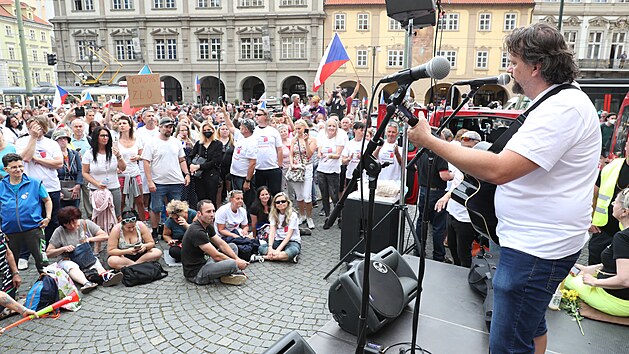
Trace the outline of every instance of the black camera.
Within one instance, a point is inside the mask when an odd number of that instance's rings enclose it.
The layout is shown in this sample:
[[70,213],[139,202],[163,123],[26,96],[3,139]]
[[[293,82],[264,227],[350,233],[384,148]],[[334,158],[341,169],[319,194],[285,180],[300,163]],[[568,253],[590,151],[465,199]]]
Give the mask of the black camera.
[[85,108],[83,107],[76,107],[75,110],[75,115],[78,117],[84,117],[85,115]]
[[333,90],[332,92],[332,96],[335,97],[338,95],[338,91],[337,90]]

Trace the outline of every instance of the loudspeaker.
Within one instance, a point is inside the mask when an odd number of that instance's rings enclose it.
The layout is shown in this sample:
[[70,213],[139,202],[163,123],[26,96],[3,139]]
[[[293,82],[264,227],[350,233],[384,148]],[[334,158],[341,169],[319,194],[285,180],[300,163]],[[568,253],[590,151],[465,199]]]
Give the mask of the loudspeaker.
[[[367,333],[375,333],[385,325],[394,320],[401,314],[403,310],[417,295],[417,278],[414,272],[400,254],[391,246],[372,256],[369,281],[370,291],[370,301],[366,320],[367,326]],[[339,276],[329,289],[328,307],[335,320],[343,330],[354,335],[358,334],[359,319],[362,297],[362,289],[364,261],[356,262],[349,270]]]
[[283,337],[269,348],[262,354],[317,354],[312,348],[296,331],[292,331]]
[[[372,243],[371,252],[378,252],[390,246],[397,248],[399,217],[399,210],[394,210],[387,218],[382,219],[394,206],[394,204],[380,201],[376,201],[374,208],[374,219],[373,223],[374,227]],[[348,253],[362,238],[360,229],[366,229],[366,220],[364,220],[364,224],[362,225],[360,201],[351,197],[347,199],[342,212],[342,221],[341,246],[340,259]],[[363,241],[356,250],[357,252],[364,253],[366,248]],[[345,260],[349,262],[355,258],[355,256],[350,256]],[[364,207],[367,212],[367,205],[366,201]]]
[[[419,19],[430,13],[435,13],[436,5],[434,0],[386,0],[387,16],[401,22],[406,22],[410,19]],[[413,24],[416,26],[419,24]]]

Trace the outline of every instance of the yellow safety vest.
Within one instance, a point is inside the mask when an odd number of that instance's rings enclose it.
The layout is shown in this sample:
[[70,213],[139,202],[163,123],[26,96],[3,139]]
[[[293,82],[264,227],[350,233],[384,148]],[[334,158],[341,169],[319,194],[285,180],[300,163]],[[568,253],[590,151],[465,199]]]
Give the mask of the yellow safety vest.
[[601,173],[601,180],[595,209],[592,221],[593,226],[605,226],[608,221],[608,209],[615,195],[613,195],[616,185],[622,166],[627,161],[623,158],[617,158],[604,167]]

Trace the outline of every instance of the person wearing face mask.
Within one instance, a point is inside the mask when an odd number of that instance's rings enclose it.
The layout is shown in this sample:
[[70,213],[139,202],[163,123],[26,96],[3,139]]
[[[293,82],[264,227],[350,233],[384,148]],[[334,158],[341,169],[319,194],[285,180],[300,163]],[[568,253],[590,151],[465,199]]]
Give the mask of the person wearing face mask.
[[207,199],[211,200],[213,204],[216,204],[218,189],[220,178],[220,169],[222,157],[222,143],[216,139],[215,129],[213,125],[210,121],[205,121],[201,126],[201,137],[195,144],[190,155],[190,171],[194,179],[195,190],[197,195],[198,200]]

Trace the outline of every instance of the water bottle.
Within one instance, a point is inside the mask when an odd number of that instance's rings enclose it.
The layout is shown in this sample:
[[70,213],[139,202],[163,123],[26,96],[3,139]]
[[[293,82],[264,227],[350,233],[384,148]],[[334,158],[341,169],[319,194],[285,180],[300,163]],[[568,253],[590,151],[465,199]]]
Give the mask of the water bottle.
[[555,311],[559,310],[563,293],[562,294],[561,288],[561,284],[556,290],[552,297],[550,302],[548,306],[551,310],[555,310]]

